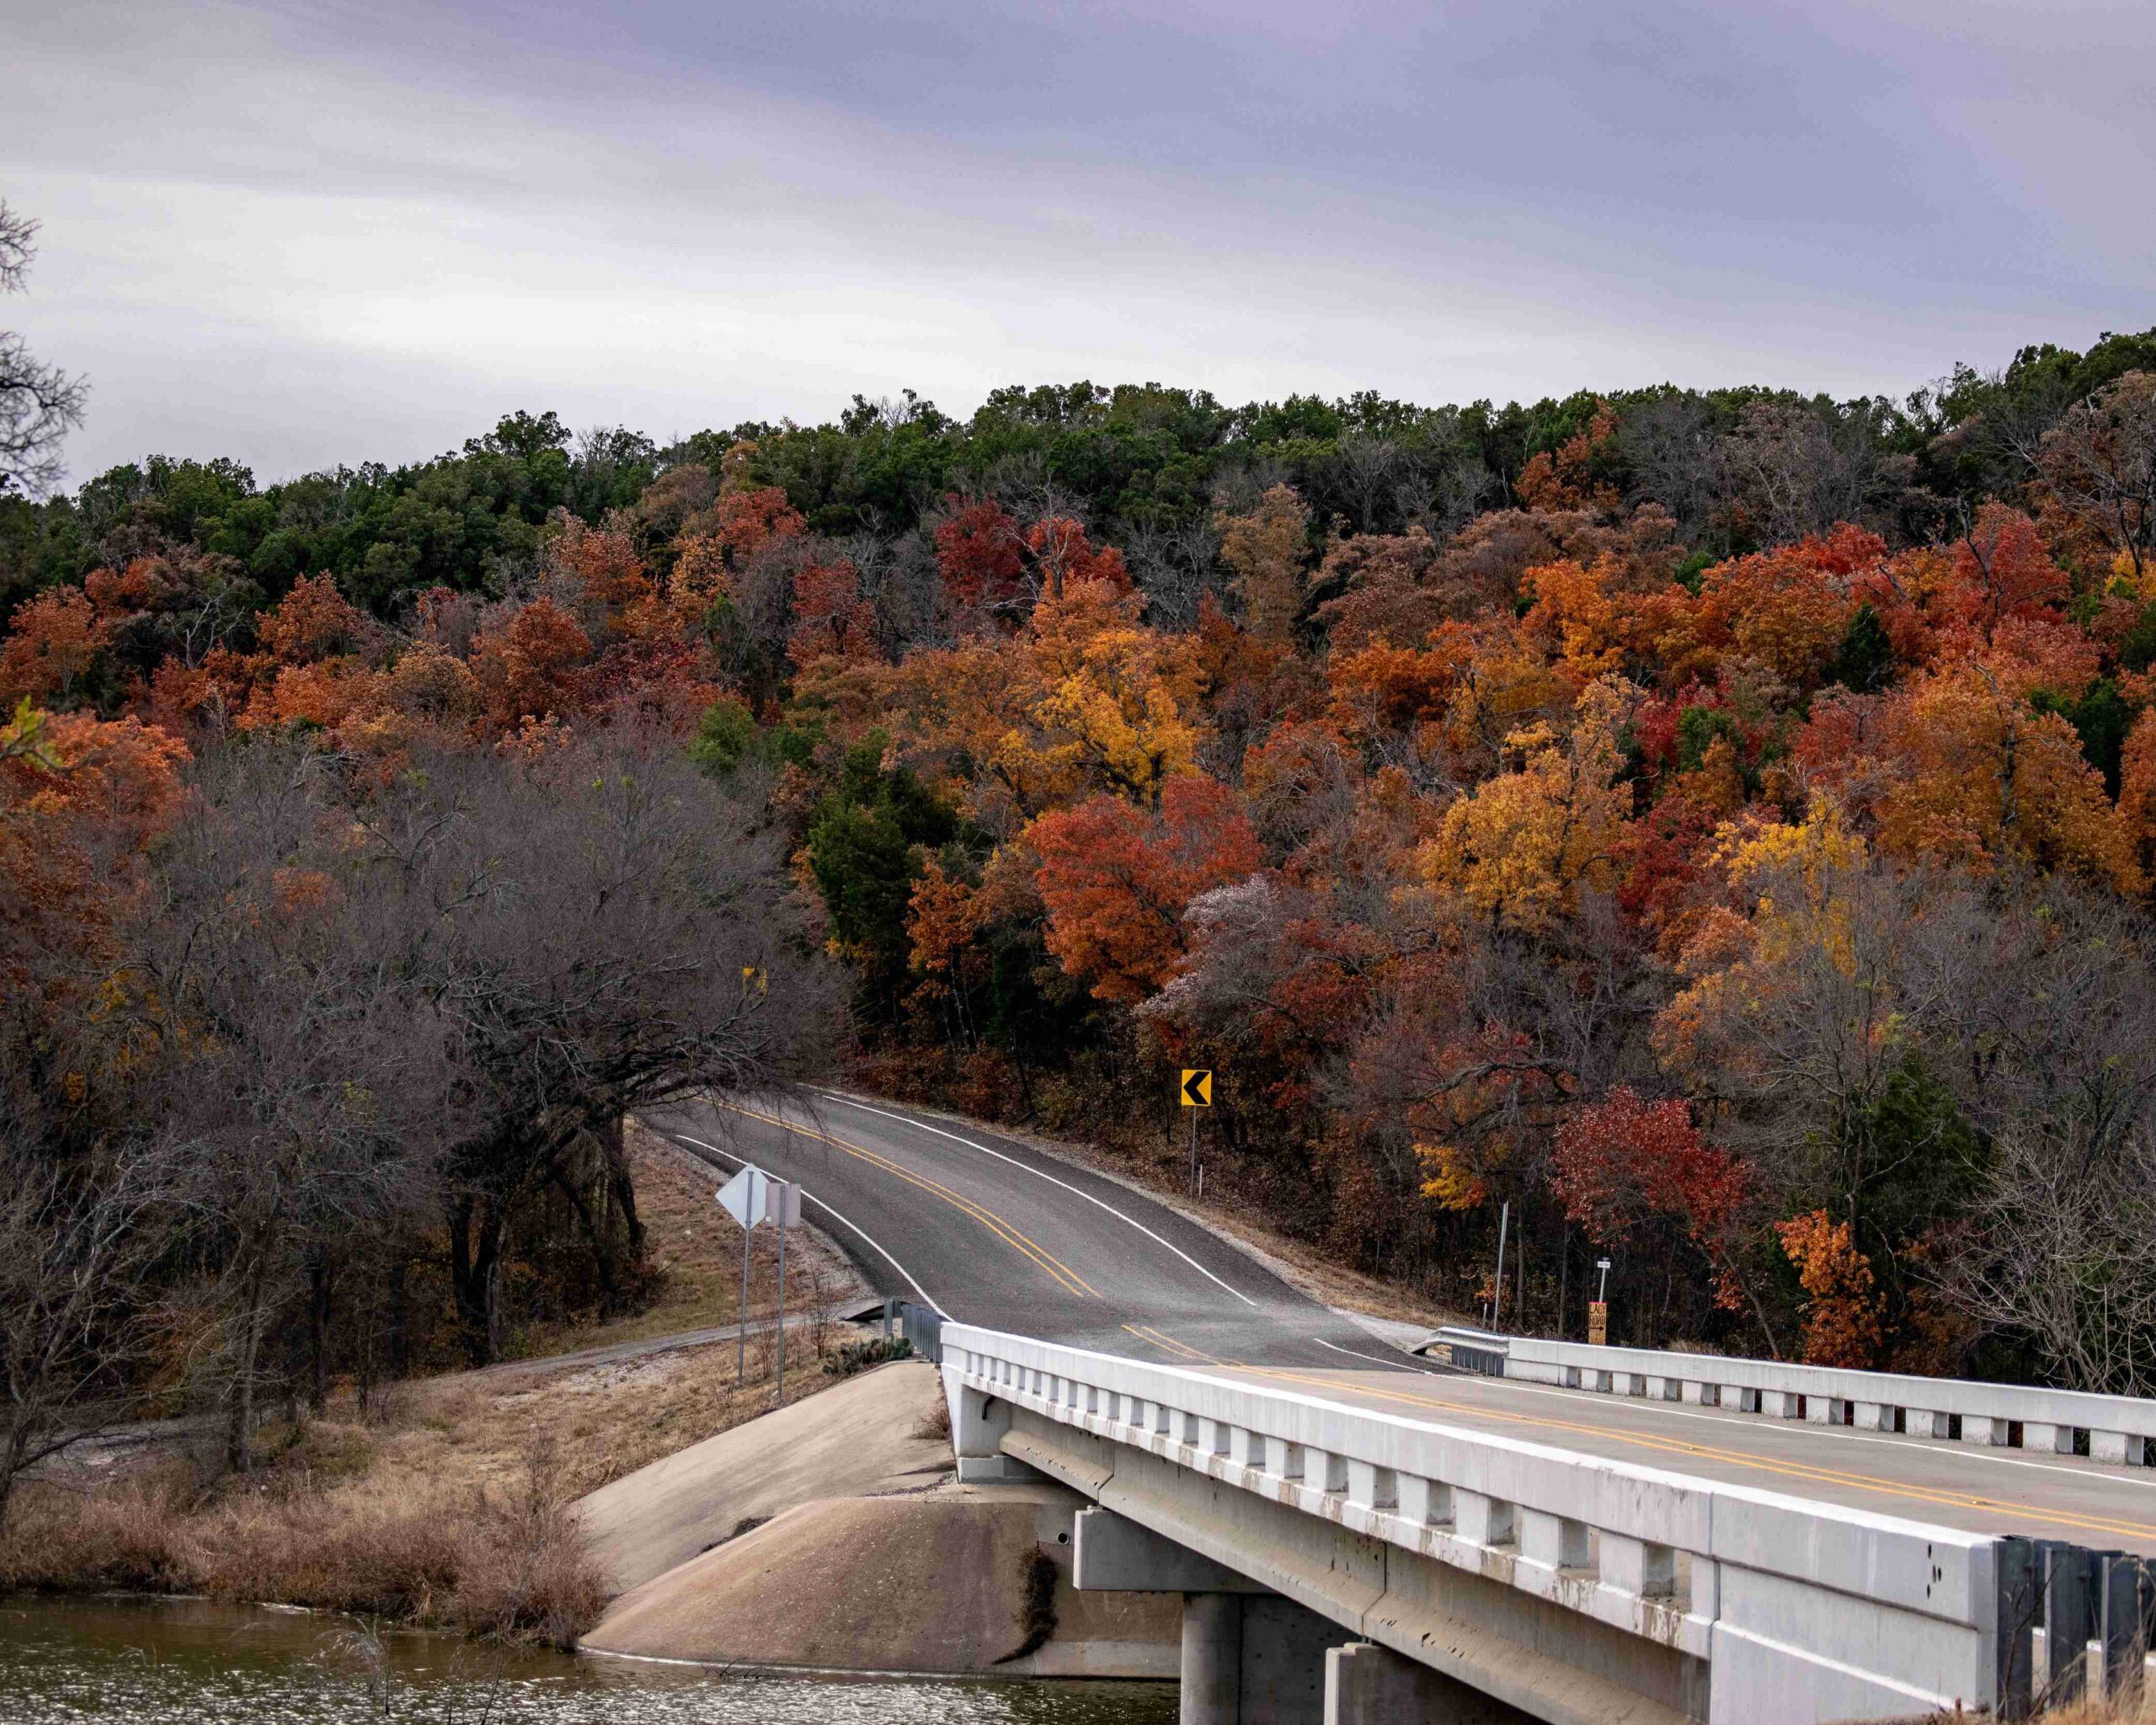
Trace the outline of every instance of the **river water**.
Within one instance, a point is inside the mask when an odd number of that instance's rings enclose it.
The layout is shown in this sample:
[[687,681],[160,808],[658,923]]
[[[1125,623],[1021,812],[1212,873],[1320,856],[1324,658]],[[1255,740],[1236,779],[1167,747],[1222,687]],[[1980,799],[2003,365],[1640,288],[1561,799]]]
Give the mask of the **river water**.
[[857,1678],[774,1677],[481,1648],[451,1637],[403,1631],[373,1637],[347,1619],[265,1609],[128,1597],[60,1599],[18,1597],[0,1600],[0,1719],[10,1725],[71,1725],[87,1720],[120,1725],[350,1725],[387,1721],[403,1725],[1171,1725],[1177,1713],[1172,1685],[1095,1682],[965,1682]]

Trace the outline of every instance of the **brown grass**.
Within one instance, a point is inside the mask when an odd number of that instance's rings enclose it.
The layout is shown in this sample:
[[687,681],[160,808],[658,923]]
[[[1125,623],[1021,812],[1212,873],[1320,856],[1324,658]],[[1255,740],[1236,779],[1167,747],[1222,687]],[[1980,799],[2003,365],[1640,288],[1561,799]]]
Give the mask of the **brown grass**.
[[[403,1386],[380,1425],[333,1418],[264,1435],[272,1463],[256,1477],[205,1483],[183,1463],[89,1490],[45,1482],[23,1487],[0,1545],[0,1591],[129,1589],[312,1606],[496,1639],[569,1647],[600,1615],[606,1591],[571,1509],[576,1498],[637,1467],[756,1416],[772,1407],[773,1338],[751,1340],[750,1386],[737,1390],[730,1343],[610,1365],[521,1372],[498,1380],[474,1375]],[[788,1402],[829,1387],[806,1334],[796,1334],[788,1350]]]
[[[740,1302],[741,1233],[714,1200],[723,1176],[632,1119],[625,1125],[624,1145],[634,1176],[639,1213],[645,1225],[648,1261],[659,1280],[658,1297],[647,1309],[605,1323],[528,1325],[512,1336],[510,1352],[517,1357],[538,1357],[734,1323]],[[789,1236],[787,1291],[789,1308],[798,1316],[813,1310],[817,1284],[833,1304],[866,1287],[840,1252],[806,1228]],[[776,1311],[776,1254],[769,1229],[759,1231],[751,1259],[750,1316],[768,1317]]]
[[606,1587],[544,1455],[532,1457],[519,1491],[435,1490],[394,1503],[383,1498],[356,1502],[319,1492],[242,1491],[205,1504],[182,1476],[138,1480],[95,1495],[45,1489],[27,1493],[0,1546],[0,1588],[75,1591],[121,1589],[314,1606],[405,1623],[460,1629],[472,1636],[568,1648],[599,1617]]
[[[733,1340],[606,1362],[522,1360],[510,1368],[397,1385],[364,1422],[348,1393],[333,1397],[327,1418],[263,1431],[259,1447],[269,1464],[246,1479],[216,1478],[168,1450],[144,1471],[93,1483],[87,1467],[23,1487],[0,1540],[0,1589],[183,1593],[344,1610],[395,1623],[458,1628],[475,1637],[568,1647],[599,1617],[606,1594],[570,1507],[577,1498],[640,1466],[755,1417],[772,1407],[776,1336],[750,1338],[747,1386],[738,1387]],[[664,1332],[732,1320],[733,1298],[720,1306],[711,1287],[713,1252],[685,1270],[670,1262]],[[790,1402],[828,1387],[811,1329],[802,1326],[787,1340],[787,1396]],[[580,1345],[638,1339],[622,1327],[574,1337]],[[670,1183],[715,1210],[701,1181],[685,1174]],[[802,1315],[808,1278],[797,1284],[789,1263],[789,1306]],[[800,1261],[836,1253],[821,1245],[798,1252]]]

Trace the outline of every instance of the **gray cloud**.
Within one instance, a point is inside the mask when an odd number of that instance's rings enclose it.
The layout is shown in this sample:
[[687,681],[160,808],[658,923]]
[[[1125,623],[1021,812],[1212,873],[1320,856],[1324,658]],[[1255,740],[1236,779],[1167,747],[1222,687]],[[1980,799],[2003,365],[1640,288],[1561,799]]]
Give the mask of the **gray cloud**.
[[2018,344],[2156,322],[2147,222],[2132,215],[2153,168],[2146,8],[2075,3],[1780,7],[1513,0],[1508,5],[1027,4],[798,0],[788,8],[419,6],[78,6],[27,23],[14,81],[28,97],[0,126],[0,186],[47,222],[35,296],[8,308],[49,356],[93,373],[93,419],[70,451],[78,474],[148,451],[238,453],[267,476],[340,457],[427,454],[518,404],[669,432],[753,415],[828,415],[851,393],[915,387],[962,410],[997,382],[1086,375],[1203,383],[1231,397],[1373,387],[1431,401],[1645,382],[1753,380],[1853,392],[1904,389],[1960,357],[1993,362]]

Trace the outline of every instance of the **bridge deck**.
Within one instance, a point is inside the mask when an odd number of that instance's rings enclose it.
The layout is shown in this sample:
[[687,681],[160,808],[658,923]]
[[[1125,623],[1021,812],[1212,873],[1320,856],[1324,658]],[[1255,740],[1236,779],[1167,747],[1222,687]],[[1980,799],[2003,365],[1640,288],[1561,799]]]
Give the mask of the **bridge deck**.
[[1218,1369],[1414,1419],[1509,1435],[1579,1452],[1977,1533],[2025,1535],[2156,1557],[2156,1476],[2071,1456],[2032,1456],[2006,1450],[1851,1429],[1459,1374],[1406,1381],[1391,1370],[1241,1370],[1227,1365]]
[[695,1106],[659,1114],[651,1123],[725,1168],[747,1158],[805,1187],[808,1216],[847,1247],[880,1291],[929,1301],[959,1321],[1100,1351],[1283,1383],[1403,1417],[1508,1434],[1583,1453],[1976,1532],[2029,1535],[2156,1556],[2156,1471],[1883,1434],[1458,1374],[1399,1354],[1166,1205],[1120,1183],[971,1124],[828,1094],[809,1105]]

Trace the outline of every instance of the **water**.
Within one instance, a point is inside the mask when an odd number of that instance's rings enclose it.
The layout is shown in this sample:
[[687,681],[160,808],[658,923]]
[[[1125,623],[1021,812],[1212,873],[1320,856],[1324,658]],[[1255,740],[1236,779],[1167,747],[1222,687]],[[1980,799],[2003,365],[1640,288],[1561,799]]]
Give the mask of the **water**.
[[16,1597],[0,1601],[0,1718],[11,1725],[72,1725],[84,1720],[127,1725],[352,1725],[388,1720],[403,1725],[1171,1725],[1177,1710],[1172,1685],[1100,1682],[960,1682],[861,1678],[771,1677],[481,1648],[443,1635],[390,1631],[374,1641],[346,1619],[255,1608],[127,1597],[56,1599]]

